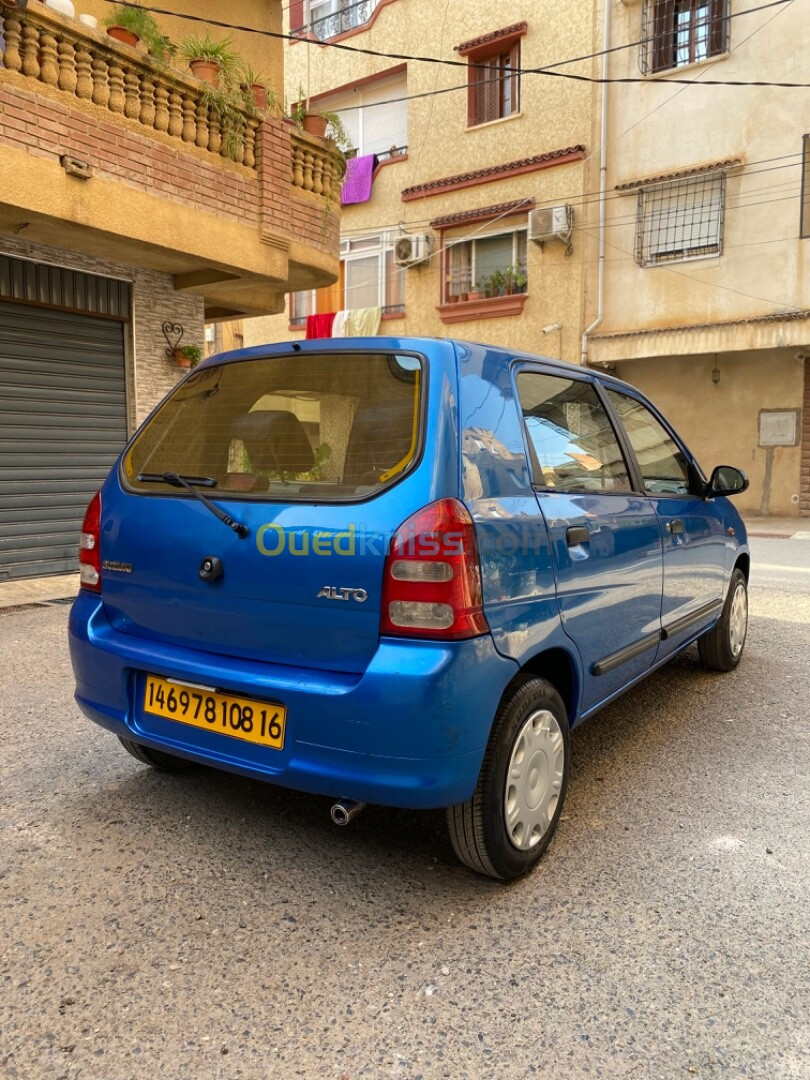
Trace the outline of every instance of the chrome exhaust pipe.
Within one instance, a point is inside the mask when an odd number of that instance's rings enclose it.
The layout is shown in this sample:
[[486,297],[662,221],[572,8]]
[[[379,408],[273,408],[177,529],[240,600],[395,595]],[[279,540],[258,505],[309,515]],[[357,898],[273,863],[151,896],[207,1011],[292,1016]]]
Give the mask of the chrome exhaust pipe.
[[365,808],[366,804],[362,802],[358,802],[351,800],[338,800],[331,808],[330,814],[333,822],[339,826],[346,826]]

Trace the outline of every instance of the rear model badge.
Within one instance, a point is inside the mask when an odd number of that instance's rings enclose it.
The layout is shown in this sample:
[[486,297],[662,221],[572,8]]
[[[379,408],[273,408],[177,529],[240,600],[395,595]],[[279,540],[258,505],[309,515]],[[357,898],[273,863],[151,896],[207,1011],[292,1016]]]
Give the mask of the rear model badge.
[[132,564],[123,562],[104,560],[101,565],[102,570],[131,574],[133,569]]
[[322,598],[345,601],[352,599],[359,603],[365,603],[368,597],[367,591],[361,588],[339,588],[332,586],[324,586],[317,595],[317,598]]

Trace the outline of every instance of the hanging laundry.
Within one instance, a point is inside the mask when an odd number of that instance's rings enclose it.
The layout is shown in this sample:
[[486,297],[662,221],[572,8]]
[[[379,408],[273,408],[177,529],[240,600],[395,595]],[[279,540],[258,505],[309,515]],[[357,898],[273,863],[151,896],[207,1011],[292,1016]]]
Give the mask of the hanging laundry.
[[347,336],[346,331],[346,324],[349,313],[349,310],[341,310],[336,313],[332,329],[332,337],[343,337]]
[[311,315],[307,317],[306,326],[306,339],[327,338],[332,337],[332,329],[336,313],[332,313]]
[[382,308],[378,307],[352,310],[348,312],[348,317],[346,321],[344,332],[345,336],[373,336],[378,333],[381,321]]
[[341,203],[347,205],[367,202],[371,197],[374,172],[378,163],[377,155],[365,155],[365,156],[349,159],[346,164],[346,172],[342,190]]

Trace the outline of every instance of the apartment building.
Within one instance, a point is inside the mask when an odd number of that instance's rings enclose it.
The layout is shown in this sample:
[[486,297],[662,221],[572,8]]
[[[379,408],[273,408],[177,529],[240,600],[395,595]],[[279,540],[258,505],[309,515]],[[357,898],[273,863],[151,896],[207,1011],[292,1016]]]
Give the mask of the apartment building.
[[[587,264],[583,257],[585,242],[572,233],[571,207],[592,182],[593,161],[587,161],[597,92],[591,84],[526,72],[569,56],[591,54],[597,14],[586,0],[532,3],[432,3],[428,0],[298,0],[290,5],[284,25],[295,39],[286,45],[285,76],[287,101],[308,98],[314,108],[338,115],[346,134],[346,148],[366,183],[361,200],[343,205],[339,279],[330,289],[302,290],[291,297],[285,316],[245,322],[246,344],[304,336],[309,316],[344,311],[381,309],[379,333],[453,336],[529,349],[578,362]],[[584,70],[599,70],[590,60]],[[403,54],[427,60],[397,58]]]
[[605,202],[604,317],[587,340],[587,362],[608,367],[649,394],[674,421],[707,470],[720,463],[734,464],[749,472],[751,488],[737,503],[750,514],[810,515],[810,214],[810,119],[806,89],[772,86],[700,85],[714,81],[810,83],[810,23],[804,3],[775,6],[755,0],[612,0],[609,12],[610,78],[639,77],[643,82],[609,84],[606,139],[607,195]]
[[[327,285],[338,277],[339,192],[343,163],[332,145],[292,128],[278,117],[235,106],[223,114],[180,56],[159,58],[109,37],[101,23],[115,8],[102,0],[81,0],[79,11],[98,27],[35,1],[0,0],[0,579],[56,573],[75,567],[76,539],[85,507],[134,427],[185,372],[176,363],[176,348],[205,345],[204,322],[282,311],[289,290]],[[270,90],[283,95],[284,44],[262,33],[281,30],[282,0],[230,0],[226,19],[248,29],[232,31],[232,49],[266,77]],[[213,0],[165,0],[157,17],[159,31],[177,44],[193,34],[221,39],[228,32],[199,20],[223,17],[224,7]]]

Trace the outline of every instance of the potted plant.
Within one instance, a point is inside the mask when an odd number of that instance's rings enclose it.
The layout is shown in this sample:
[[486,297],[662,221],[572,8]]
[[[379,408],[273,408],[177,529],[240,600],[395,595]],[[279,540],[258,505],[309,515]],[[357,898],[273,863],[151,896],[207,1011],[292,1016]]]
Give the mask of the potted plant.
[[244,64],[239,71],[240,89],[243,98],[247,105],[260,111],[271,111],[274,115],[279,113],[279,97],[269,88],[265,77],[256,73],[248,64]]
[[159,63],[166,64],[170,62],[174,57],[177,51],[177,45],[167,36],[158,31],[146,39],[147,46],[149,54]]
[[329,136],[344,153],[352,149],[352,143],[339,116],[334,112],[328,111],[324,112],[311,109],[309,101],[304,92],[303,87],[299,85],[298,94],[298,99],[294,104],[290,112],[290,117],[295,126],[306,132],[324,138],[329,128]]
[[202,360],[202,351],[200,347],[196,345],[187,345],[189,346],[175,348],[174,353],[175,361],[180,368],[194,368]]
[[523,293],[526,288],[528,279],[526,274],[518,265],[514,265],[507,268],[504,274],[506,294],[511,295],[515,293]]
[[240,61],[232,48],[232,38],[228,36],[220,41],[214,40],[207,31],[203,37],[194,35],[186,39],[181,46],[181,51],[195,77],[215,87],[219,87],[221,82],[230,85]]
[[469,290],[468,293],[468,301],[479,301],[484,298],[484,286],[486,279],[484,278],[479,278]]
[[147,42],[161,35],[158,27],[151,13],[136,3],[129,3],[117,7],[105,18],[104,22],[108,35],[120,42],[135,47],[141,39]]
[[501,269],[496,269],[490,276],[490,296],[495,297],[501,296],[505,292],[506,278],[505,274]]

